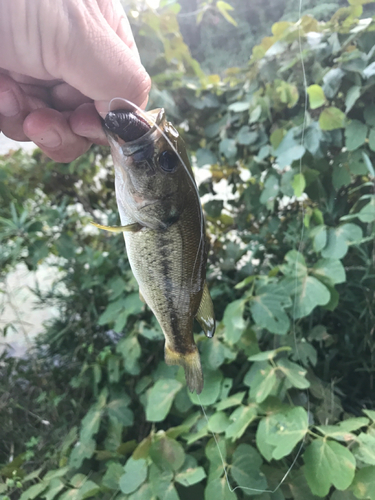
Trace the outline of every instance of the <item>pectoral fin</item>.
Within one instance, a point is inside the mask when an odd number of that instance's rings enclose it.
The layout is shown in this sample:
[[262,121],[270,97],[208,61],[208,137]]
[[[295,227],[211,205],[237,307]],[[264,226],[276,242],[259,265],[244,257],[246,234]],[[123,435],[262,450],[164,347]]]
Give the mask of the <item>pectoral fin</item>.
[[91,221],[90,223],[96,227],[110,232],[120,233],[121,232],[138,232],[143,226],[138,223],[135,223],[123,226],[109,226],[101,225]]
[[201,302],[198,311],[195,317],[200,324],[204,332],[207,337],[212,338],[214,334],[215,330],[215,320],[212,300],[206,283],[205,281]]
[[146,304],[146,300],[145,300],[141,291],[140,289],[139,291],[139,297],[142,302]]

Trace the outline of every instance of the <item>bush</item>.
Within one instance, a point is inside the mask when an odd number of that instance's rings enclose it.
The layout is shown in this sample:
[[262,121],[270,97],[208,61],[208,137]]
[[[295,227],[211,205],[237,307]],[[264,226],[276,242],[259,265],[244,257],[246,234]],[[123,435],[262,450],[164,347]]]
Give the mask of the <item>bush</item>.
[[[37,152],[31,157],[16,153],[1,160],[0,189],[4,199],[0,208],[1,269],[6,273],[21,261],[34,270],[44,258],[61,270],[60,284],[46,294],[36,290],[40,303],[57,303],[60,314],[39,336],[35,355],[26,361],[2,356],[0,435],[3,444],[0,492],[12,498],[81,499],[222,499],[251,496],[264,499],[375,498],[374,421],[374,333],[375,111],[373,100],[375,76],[375,20],[360,20],[362,6],[353,5],[339,10],[327,24],[305,15],[297,24],[282,21],[273,25],[272,34],[255,47],[247,67],[230,69],[224,78],[203,74],[176,30],[175,7],[165,7],[158,16],[146,10],[137,22],[166,46],[163,74],[154,73],[153,106],[163,103],[184,134],[195,164],[207,174],[200,186],[211,239],[208,280],[219,325],[214,340],[197,334],[206,385],[199,398],[187,391],[182,370],[164,364],[162,335],[153,315],[140,301],[121,238],[103,234],[87,225],[90,219],[116,224],[111,162],[105,149],[95,148],[69,166],[54,164]],[[231,486],[241,486],[233,494],[228,489],[221,458],[226,465]],[[171,31],[165,36],[161,27],[168,21]]]

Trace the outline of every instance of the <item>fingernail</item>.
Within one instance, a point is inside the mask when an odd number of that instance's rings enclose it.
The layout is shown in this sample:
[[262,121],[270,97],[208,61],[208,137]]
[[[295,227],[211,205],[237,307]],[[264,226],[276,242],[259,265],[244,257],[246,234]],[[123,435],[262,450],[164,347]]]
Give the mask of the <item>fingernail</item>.
[[52,130],[47,130],[43,135],[43,136],[37,139],[32,139],[40,145],[46,148],[55,148],[61,145],[62,141],[61,137],[60,136],[56,131]]
[[11,90],[0,92],[0,114],[6,117],[12,117],[17,115],[20,111],[19,103],[13,91]]

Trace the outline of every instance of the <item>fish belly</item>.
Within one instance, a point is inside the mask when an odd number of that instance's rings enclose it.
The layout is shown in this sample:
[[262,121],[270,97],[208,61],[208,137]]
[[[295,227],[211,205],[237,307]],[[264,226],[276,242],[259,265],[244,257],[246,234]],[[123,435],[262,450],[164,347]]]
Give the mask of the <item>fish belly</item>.
[[128,256],[133,273],[139,285],[140,290],[145,300],[155,315],[164,333],[168,347],[182,354],[196,350],[192,332],[194,318],[198,309],[202,293],[203,282],[199,273],[200,259],[194,264],[196,254],[193,259],[188,253],[194,251],[187,243],[187,239],[180,224],[175,224],[165,231],[157,231],[144,228],[136,234],[124,234]]

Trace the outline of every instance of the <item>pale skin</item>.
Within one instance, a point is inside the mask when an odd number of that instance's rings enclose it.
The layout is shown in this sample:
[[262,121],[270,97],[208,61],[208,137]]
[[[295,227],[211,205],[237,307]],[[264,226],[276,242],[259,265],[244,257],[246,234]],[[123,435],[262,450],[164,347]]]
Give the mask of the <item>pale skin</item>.
[[108,112],[110,100],[117,97],[124,98],[141,107],[145,107],[150,89],[150,79],[141,63],[130,26],[119,0],[0,0],[0,130],[9,138],[20,141],[33,141],[54,161],[69,162],[86,152],[92,143],[107,144],[98,112],[103,116]]

